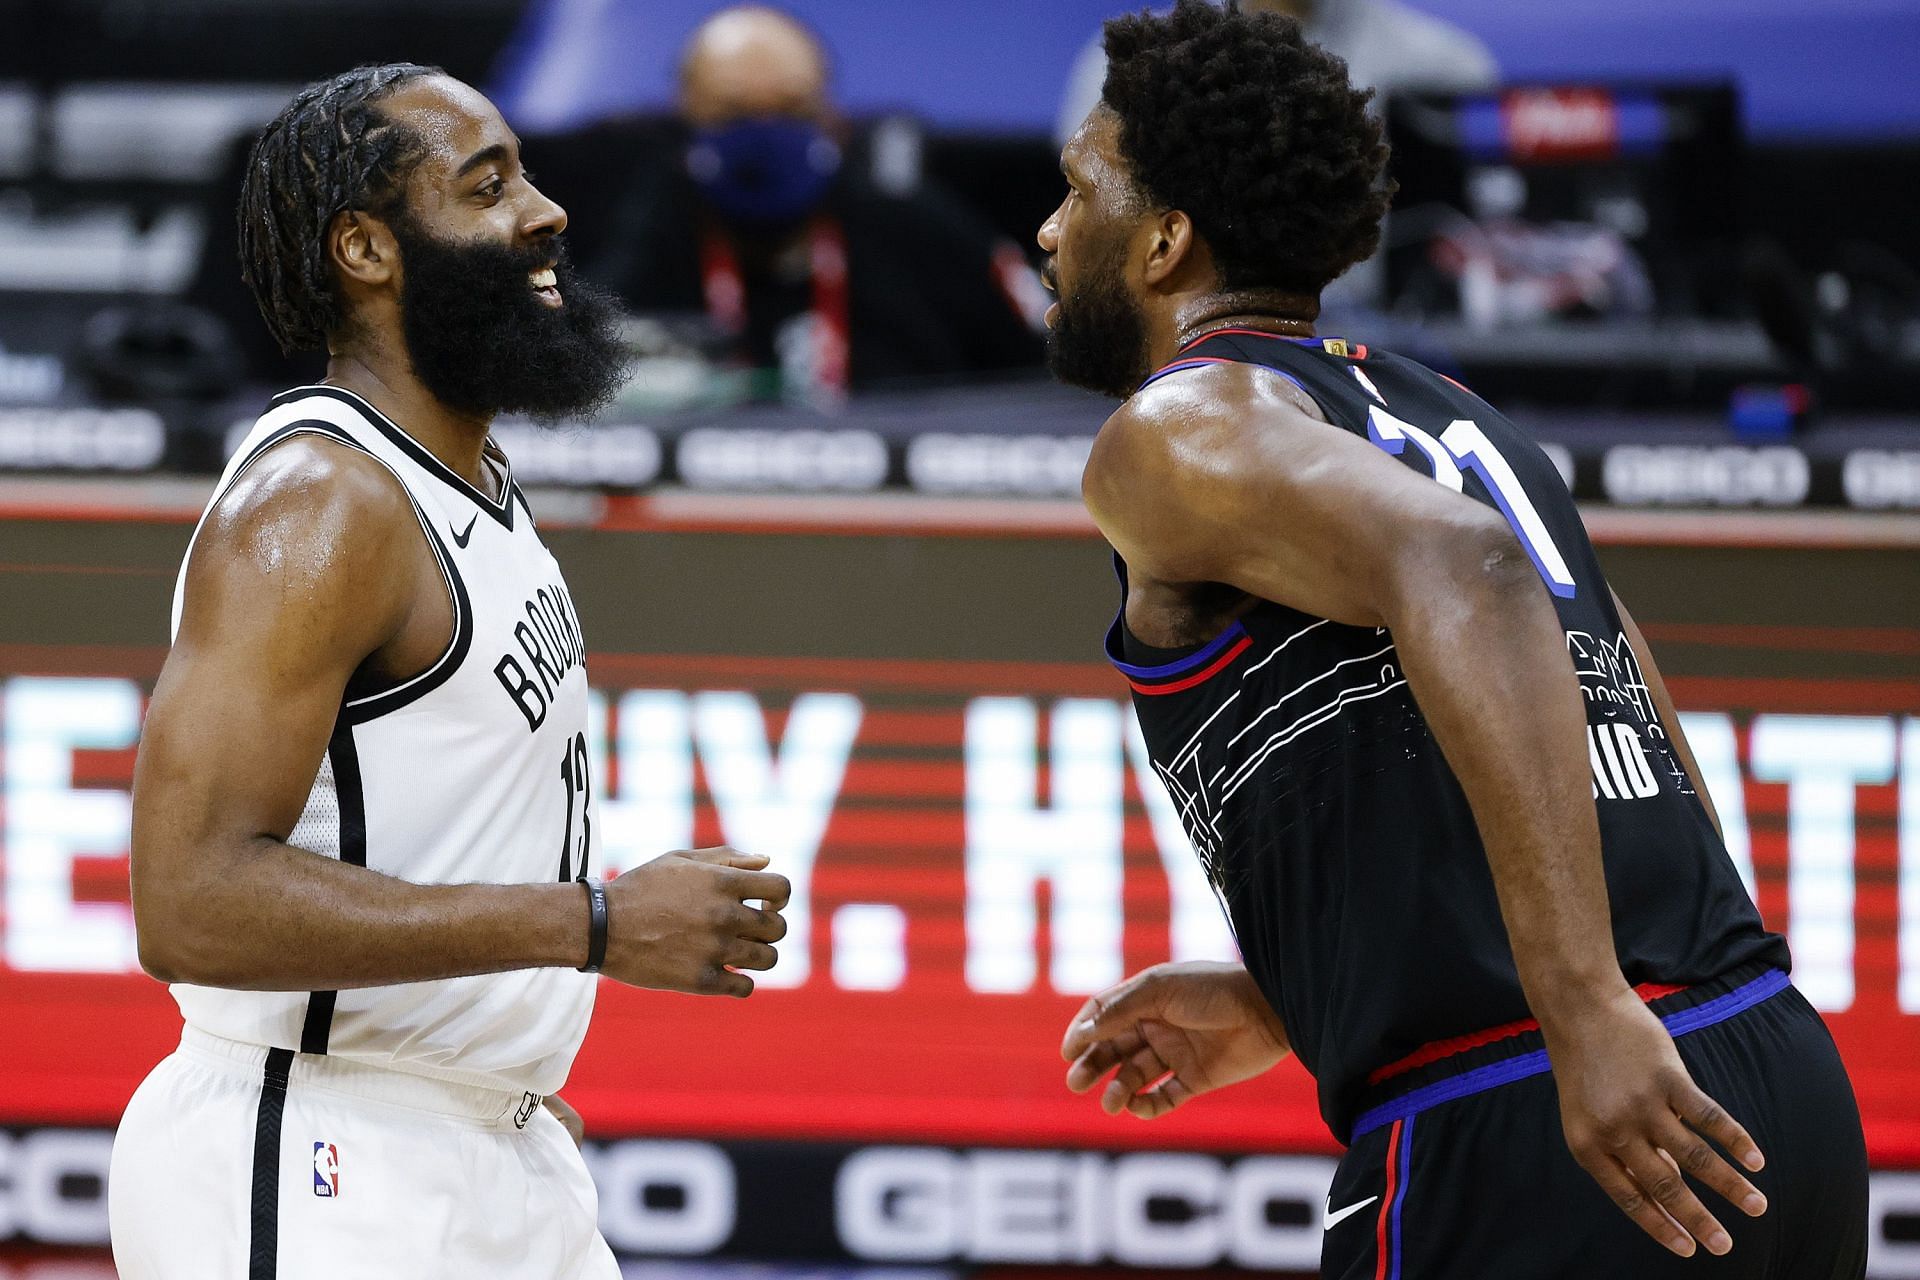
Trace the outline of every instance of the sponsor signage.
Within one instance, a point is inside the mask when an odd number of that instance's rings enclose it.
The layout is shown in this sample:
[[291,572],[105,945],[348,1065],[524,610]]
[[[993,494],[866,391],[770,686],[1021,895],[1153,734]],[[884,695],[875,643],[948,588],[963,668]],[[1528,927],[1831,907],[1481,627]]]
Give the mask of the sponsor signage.
[[141,472],[156,469],[168,447],[168,431],[160,415],[144,408],[63,408],[37,407],[0,407],[0,470],[19,471],[65,470],[103,472]]
[[[592,767],[593,868],[614,875],[667,849],[726,843],[767,853],[795,885],[781,964],[744,1003],[601,986],[595,1020],[563,1095],[587,1117],[607,1239],[632,1256],[779,1258],[936,1269],[1007,1263],[1310,1270],[1318,1253],[1327,1177],[1338,1152],[1297,1063],[1143,1125],[1065,1092],[1056,1046],[1087,994],[1156,961],[1232,955],[1232,941],[1110,667],[1084,660],[1113,601],[1105,556],[1092,542],[880,533],[822,540],[800,556],[779,529],[707,535],[560,529],[553,542],[580,591],[594,689],[583,746]],[[1784,564],[1747,550],[1603,548],[1659,651],[1742,880],[1796,953],[1795,981],[1830,1025],[1857,1088],[1873,1167],[1874,1275],[1920,1277],[1920,689],[1901,553],[1807,549]],[[0,661],[0,1233],[54,1245],[101,1241],[109,1133],[139,1081],[178,1039],[179,1015],[163,987],[138,972],[127,892],[130,780],[185,525],[19,524],[21,555],[56,547],[59,561],[14,566]],[[354,1197],[365,1172],[348,1134],[293,1134],[301,1195]],[[1639,744],[1618,734],[1593,740],[1595,795],[1635,795],[1650,784]],[[1639,696],[1616,641],[1573,636],[1571,654],[1589,689]],[[1849,616],[1833,615],[1827,583],[1847,593]]]
[[[1293,1063],[1151,1126],[1115,1123],[1063,1089],[1056,1047],[1069,1015],[1087,995],[1157,960],[1233,955],[1229,932],[1109,671],[1096,666],[728,659],[600,654],[589,729],[596,867],[613,874],[667,849],[726,843],[766,853],[795,885],[781,962],[744,1005],[602,985],[599,1009],[567,1094],[604,1131],[702,1137],[1144,1146],[1254,1154],[1334,1152],[1304,1073]],[[1688,734],[1718,805],[1734,862],[1770,922],[1792,941],[1798,986],[1827,1017],[1851,1068],[1877,1165],[1920,1167],[1920,722],[1887,682],[1823,682],[1844,711],[1769,706],[1773,682],[1711,682],[1719,707],[1693,700],[1678,680]],[[164,989],[139,972],[126,885],[131,766],[148,687],[144,677],[101,673],[0,679],[0,895],[0,1025],[42,1028],[0,1055],[0,1120],[111,1124],[140,1078],[178,1036],[178,1016]],[[1628,763],[1593,785],[1632,789],[1641,780]],[[664,1043],[676,1046],[667,1077],[643,1066]]]
[[[946,496],[1077,497],[1096,422],[1029,409],[1021,420],[1042,428],[1011,431],[866,426],[858,413],[839,421],[819,414],[755,426],[753,414],[715,425],[622,422],[544,426],[505,419],[494,430],[522,486],[601,492],[676,486],[702,492],[839,494],[903,490]],[[1558,438],[1551,422],[1542,429],[1541,446],[1579,501],[1625,507],[1757,508],[1841,507],[1884,512],[1920,511],[1920,450],[1891,442],[1911,434],[1894,428],[1885,445],[1843,447],[1814,436],[1759,444],[1668,440],[1662,432],[1577,431]],[[227,419],[222,430],[192,431],[145,408],[90,408],[0,404],[0,472],[191,473],[217,470],[253,424],[250,415]]]
[[[628,1257],[787,1259],[885,1266],[995,1265],[1095,1265],[1184,1270],[1212,1267],[1311,1274],[1318,1265],[1323,1230],[1354,1207],[1328,1208],[1332,1158],[1294,1155],[1226,1155],[1173,1151],[1116,1152],[1032,1147],[960,1147],[623,1139],[589,1141],[583,1151],[599,1191],[599,1229],[616,1252]],[[109,1242],[106,1191],[112,1136],[106,1129],[0,1130],[0,1236],[43,1244],[104,1246]],[[1920,1174],[1875,1173],[1870,1190],[1868,1275],[1878,1280],[1920,1278]],[[316,1194],[335,1194],[335,1157],[316,1143]]]

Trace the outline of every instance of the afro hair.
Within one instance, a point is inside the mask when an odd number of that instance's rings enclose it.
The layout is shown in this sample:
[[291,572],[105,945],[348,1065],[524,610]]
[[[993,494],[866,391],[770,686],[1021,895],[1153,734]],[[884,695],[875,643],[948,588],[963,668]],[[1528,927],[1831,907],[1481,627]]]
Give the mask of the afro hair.
[[1280,15],[1244,13],[1197,0],[1178,0],[1171,13],[1125,16],[1104,24],[1108,65],[1102,101],[1120,120],[1119,145],[1138,189],[1158,206],[1186,212],[1210,248],[1224,289],[1270,288],[1316,294],[1345,270],[1373,254],[1394,187],[1383,175],[1389,153],[1379,123],[1366,109],[1373,93],[1352,88],[1344,61],[1304,39],[1299,23]]

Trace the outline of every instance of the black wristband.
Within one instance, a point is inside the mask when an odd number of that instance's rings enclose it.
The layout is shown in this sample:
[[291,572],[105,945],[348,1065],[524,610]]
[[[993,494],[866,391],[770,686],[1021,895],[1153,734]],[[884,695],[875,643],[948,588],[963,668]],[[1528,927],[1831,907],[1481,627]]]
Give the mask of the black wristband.
[[608,942],[609,921],[607,900],[603,882],[582,877],[579,881],[586,889],[589,897],[590,921],[589,948],[587,962],[578,968],[581,973],[598,973],[605,959]]

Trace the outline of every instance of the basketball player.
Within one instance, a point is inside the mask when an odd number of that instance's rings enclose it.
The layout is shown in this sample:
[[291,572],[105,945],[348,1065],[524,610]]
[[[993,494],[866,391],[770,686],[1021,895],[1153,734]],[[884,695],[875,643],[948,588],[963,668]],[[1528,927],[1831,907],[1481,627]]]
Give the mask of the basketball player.
[[1852,1089],[1821,1019],[1787,981],[1784,941],[1764,929],[1732,866],[1660,676],[1604,577],[1562,480],[1529,437],[1468,390],[1400,356],[1314,330],[1320,289],[1374,249],[1387,199],[1380,132],[1339,61],[1303,41],[1294,22],[1182,0],[1171,13],[1108,22],[1104,99],[1063,151],[1068,195],[1038,233],[1056,289],[1052,359],[1061,378],[1125,398],[1100,433],[1083,478],[1087,506],[1118,554],[1124,597],[1106,652],[1130,683],[1152,758],[1233,921],[1245,966],[1162,965],[1092,999],[1067,1031],[1068,1086],[1084,1092],[1112,1070],[1101,1104],[1150,1118],[1297,1054],[1316,1078],[1325,1121],[1347,1146],[1324,1218],[1323,1274],[1328,1277],[1859,1277],[1865,1264],[1865,1155]]
[[242,268],[283,347],[326,347],[326,382],[281,394],[242,443],[196,532],[175,593],[173,649],[155,690],[134,780],[133,891],[142,965],[172,986],[186,1023],[180,1048],[157,1067],[132,1099],[115,1141],[109,1196],[116,1265],[127,1280],[298,1280],[307,1276],[614,1278],[618,1267],[597,1231],[595,1190],[556,1099],[591,1015],[596,971],[635,986],[743,997],[774,960],[787,881],[729,848],[669,854],[603,885],[594,878],[584,642],[571,598],[488,427],[497,411],[574,414],[604,402],[622,375],[615,309],[574,277],[563,249],[564,212],[532,185],[514,136],[485,97],[428,67],[362,67],[299,93],[254,148],[241,199]]

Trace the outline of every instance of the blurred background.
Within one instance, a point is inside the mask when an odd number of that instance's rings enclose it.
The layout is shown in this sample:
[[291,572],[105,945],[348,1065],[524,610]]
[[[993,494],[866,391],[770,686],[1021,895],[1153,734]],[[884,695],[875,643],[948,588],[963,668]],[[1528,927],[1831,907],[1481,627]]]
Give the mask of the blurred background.
[[[232,209],[246,145],[300,84],[369,61],[433,62],[487,90],[519,133],[540,186],[568,208],[575,261],[629,304],[632,379],[596,422],[496,427],[572,584],[593,653],[598,855],[616,872],[668,848],[725,841],[770,854],[797,886],[781,968],[745,1006],[606,987],[568,1097],[586,1116],[606,1235],[638,1277],[1252,1270],[1313,1274],[1334,1147],[1295,1064],[1151,1125],[1108,1119],[1061,1088],[1056,1044],[1084,995],[1154,961],[1231,954],[1231,944],[1096,645],[1116,600],[1104,550],[1075,498],[1088,445],[1110,405],[1046,379],[1033,232],[1060,197],[1057,148],[1099,93],[1101,0],[894,4],[804,0],[753,21],[753,61],[714,34],[705,0],[0,0],[0,1277],[104,1278],[106,1151],[125,1099],[178,1035],[172,1001],[136,969],[126,891],[127,791],[145,696],[163,658],[172,576],[227,449],[275,391],[321,372],[274,350],[238,278]],[[1401,190],[1379,256],[1335,285],[1321,331],[1403,351],[1465,381],[1539,436],[1584,508],[1608,571],[1662,658],[1745,878],[1850,1062],[1874,1162],[1873,1275],[1920,1277],[1920,90],[1917,0],[1265,0],[1297,14],[1379,94]]]

